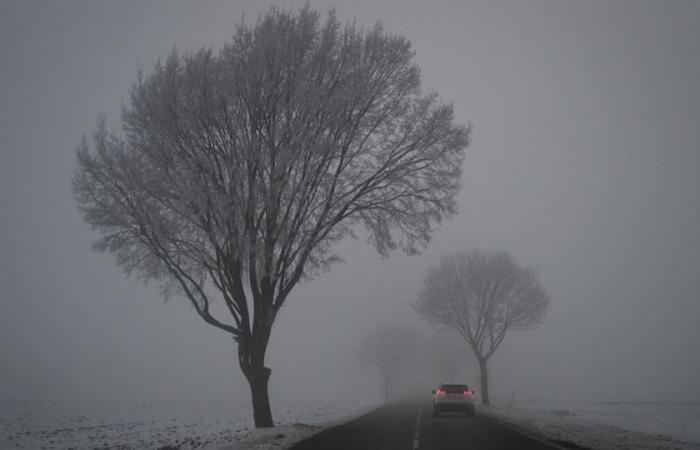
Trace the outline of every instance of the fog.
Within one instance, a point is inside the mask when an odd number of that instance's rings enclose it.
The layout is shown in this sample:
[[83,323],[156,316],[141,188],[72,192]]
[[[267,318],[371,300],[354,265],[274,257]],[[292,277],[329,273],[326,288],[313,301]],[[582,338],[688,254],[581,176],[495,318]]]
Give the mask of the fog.
[[[333,5],[343,21],[354,20],[366,27],[380,19],[391,32],[404,35],[413,43],[425,86],[453,102],[458,122],[473,124],[473,141],[467,150],[458,215],[436,229],[431,246],[416,257],[396,253],[383,260],[366,242],[347,240],[339,248],[344,261],[322,277],[295,288],[273,329],[268,356],[272,405],[306,401],[330,391],[336,399],[381,396],[383,387],[376,373],[356,359],[361,337],[387,320],[417,330],[426,349],[433,340],[450,340],[412,310],[426,273],[445,253],[475,249],[510,251],[518,264],[535,267],[553,302],[540,328],[511,332],[490,362],[492,397],[507,397],[636,401],[700,401],[700,175],[700,3],[637,1],[359,1],[347,2],[311,1],[312,7],[323,12]],[[235,342],[226,334],[205,324],[182,297],[164,303],[157,287],[126,278],[112,257],[89,250],[96,235],[82,222],[69,188],[81,135],[91,134],[102,112],[113,130],[119,126],[119,112],[140,67],[147,71],[175,45],[183,51],[224,44],[239,20],[254,21],[273,1],[43,2],[3,0],[0,7],[0,399],[20,401],[98,402],[233,401],[249,404],[249,390],[237,364]],[[405,384],[428,391],[437,383],[418,350]],[[478,370],[465,343],[461,373],[468,384],[478,380]],[[301,0],[277,4],[302,6]]]

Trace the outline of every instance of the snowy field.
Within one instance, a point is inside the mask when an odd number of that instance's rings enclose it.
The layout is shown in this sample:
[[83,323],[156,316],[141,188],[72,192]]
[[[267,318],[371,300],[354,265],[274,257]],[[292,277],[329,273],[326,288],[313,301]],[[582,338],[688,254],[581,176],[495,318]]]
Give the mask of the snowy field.
[[222,449],[274,449],[287,447],[327,426],[350,419],[373,408],[363,404],[283,406],[274,408],[273,413],[277,426],[267,430],[255,430],[249,405],[225,405],[193,407],[189,405],[135,405],[103,411],[93,408],[74,408],[70,410],[57,404],[28,405],[0,404],[0,450],[21,449],[43,450],[84,449]]
[[550,442],[558,443],[565,448],[577,448],[635,450],[700,450],[700,403],[620,403],[608,402],[569,404],[546,402],[542,401],[511,405],[506,404],[478,408],[480,413],[494,416],[513,425],[516,429]]

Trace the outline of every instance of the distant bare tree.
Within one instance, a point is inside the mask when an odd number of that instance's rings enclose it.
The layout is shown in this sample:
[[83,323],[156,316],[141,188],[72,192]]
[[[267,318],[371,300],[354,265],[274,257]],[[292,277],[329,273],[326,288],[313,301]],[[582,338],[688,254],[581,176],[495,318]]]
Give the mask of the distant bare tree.
[[395,386],[401,373],[416,354],[418,342],[418,336],[415,331],[392,323],[388,322],[375,328],[363,338],[358,351],[358,359],[376,370],[382,378],[385,402],[391,400],[395,393]]
[[470,346],[479,364],[481,383],[481,397],[484,404],[489,405],[488,373],[487,362],[502,342],[508,330],[529,328],[539,324],[543,318],[550,301],[549,296],[540,285],[535,270],[518,267],[507,252],[485,253],[475,250],[468,254],[460,253],[443,257],[438,268],[431,270],[425,280],[425,286],[415,306],[417,311],[430,321],[456,330]]
[[460,382],[458,377],[461,372],[474,369],[472,358],[464,358],[459,356],[463,350],[463,343],[458,337],[444,333],[440,333],[427,342],[426,349],[424,357],[425,363],[432,371],[432,376],[437,378],[439,382]]
[[[265,367],[265,356],[274,320],[294,286],[302,279],[314,277],[339,258],[333,252],[334,245],[359,227],[366,229],[369,242],[384,256],[397,247],[411,254],[428,243],[434,224],[454,214],[464,152],[470,129],[454,123],[452,106],[442,103],[435,94],[422,94],[419,69],[412,63],[413,51],[405,38],[388,34],[378,25],[369,31],[341,25],[332,11],[325,22],[308,6],[289,12],[272,9],[253,25],[239,25],[232,40],[216,54],[207,48],[181,57],[175,50],[147,76],[140,74],[122,114],[123,132],[110,133],[101,119],[91,146],[84,138],[78,152],[72,190],[86,222],[100,234],[94,248],[113,254],[126,273],[161,283],[165,293],[183,295],[205,322],[232,335],[238,345],[238,363],[250,386],[256,427],[273,426],[268,395],[269,368]],[[212,306],[219,301],[228,318]]]

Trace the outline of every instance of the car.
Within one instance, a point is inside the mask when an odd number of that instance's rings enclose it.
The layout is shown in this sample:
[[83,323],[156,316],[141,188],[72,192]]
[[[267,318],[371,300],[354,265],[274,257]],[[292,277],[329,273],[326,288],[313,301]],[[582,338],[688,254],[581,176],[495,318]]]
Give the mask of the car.
[[432,391],[433,395],[433,413],[436,418],[443,412],[450,411],[455,411],[462,412],[468,416],[474,416],[475,412],[475,408],[473,398],[475,392],[465,384],[441,384],[437,389]]

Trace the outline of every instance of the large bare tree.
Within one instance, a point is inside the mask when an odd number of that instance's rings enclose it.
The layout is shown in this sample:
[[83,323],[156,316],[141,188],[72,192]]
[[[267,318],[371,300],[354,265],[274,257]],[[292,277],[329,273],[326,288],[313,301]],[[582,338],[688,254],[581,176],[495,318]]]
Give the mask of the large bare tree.
[[541,323],[551,299],[539,283],[536,273],[533,269],[519,267],[507,252],[487,253],[475,250],[467,254],[463,252],[443,257],[438,267],[429,271],[424,288],[415,307],[418,312],[430,321],[456,330],[470,346],[479,364],[480,371],[482,403],[489,405],[488,372],[487,362],[500,345],[509,330],[529,328]]
[[265,356],[274,320],[297,282],[315,276],[339,258],[332,252],[336,243],[364,226],[366,238],[383,256],[398,248],[412,254],[428,243],[434,224],[455,213],[455,196],[459,190],[464,149],[468,145],[469,129],[453,122],[453,108],[431,93],[423,93],[411,46],[405,38],[389,34],[378,24],[368,31],[340,23],[332,11],[324,21],[308,5],[298,10],[270,10],[253,25],[239,25],[231,41],[216,53],[209,49],[181,55],[174,51],[148,74],[140,74],[123,109],[121,132],[109,132],[101,118],[91,145],[85,138],[78,151],[72,190],[85,220],[99,235],[94,248],[114,255],[126,273],[161,283],[166,293],[184,296],[205,322],[232,335],[238,347],[238,363],[250,386],[256,427],[273,426],[268,393],[269,368],[265,366]]

